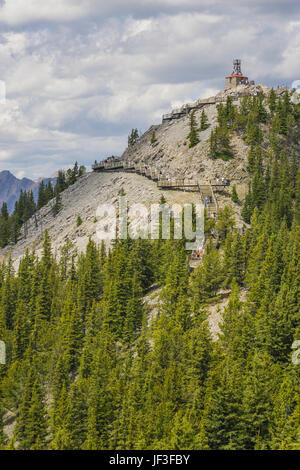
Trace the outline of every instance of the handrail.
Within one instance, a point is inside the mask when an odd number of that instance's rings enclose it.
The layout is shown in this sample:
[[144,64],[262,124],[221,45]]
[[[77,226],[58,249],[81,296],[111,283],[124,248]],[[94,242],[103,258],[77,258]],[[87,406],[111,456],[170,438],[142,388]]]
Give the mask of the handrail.
[[211,180],[209,178],[209,185],[212,193],[212,197],[216,207],[216,214],[218,214],[218,203],[217,198],[214,192],[211,184]]
[[129,168],[134,170],[135,172],[150,178],[157,181],[157,187],[162,188],[197,188],[200,194],[201,202],[205,204],[203,192],[200,186],[205,186],[209,188],[212,196],[212,200],[216,208],[215,212],[218,213],[219,206],[218,205],[218,201],[212,186],[210,179],[206,179],[202,184],[199,180],[187,180],[183,178],[175,178],[173,179],[167,178],[165,174],[161,174],[158,170],[145,165],[146,164],[138,164],[133,162],[119,161],[112,160],[102,162],[92,165],[93,170],[106,170],[115,169],[119,170],[123,169],[125,170]]

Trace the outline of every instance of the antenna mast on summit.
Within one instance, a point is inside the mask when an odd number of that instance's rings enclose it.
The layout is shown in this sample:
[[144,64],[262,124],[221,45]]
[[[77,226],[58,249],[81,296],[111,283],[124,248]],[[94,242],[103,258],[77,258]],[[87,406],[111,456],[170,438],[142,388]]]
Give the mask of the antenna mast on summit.
[[241,60],[239,59],[234,59],[233,62],[233,70],[232,75],[242,75],[241,68]]

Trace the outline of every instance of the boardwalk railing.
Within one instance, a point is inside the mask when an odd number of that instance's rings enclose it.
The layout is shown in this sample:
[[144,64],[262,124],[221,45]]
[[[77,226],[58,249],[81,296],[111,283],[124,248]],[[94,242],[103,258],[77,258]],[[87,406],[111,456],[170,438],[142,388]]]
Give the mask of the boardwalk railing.
[[[131,171],[149,178],[152,180],[157,182],[157,187],[161,189],[172,189],[192,191],[198,191],[201,201],[206,208],[207,216],[213,218],[217,217],[218,209],[218,202],[213,188],[224,187],[231,183],[227,180],[209,180],[207,177],[205,181],[194,180],[181,178],[171,179],[156,168],[152,168],[143,164],[137,164],[131,161],[127,161],[116,159],[108,159],[104,162],[96,163],[92,166],[93,170],[98,172],[121,171]],[[204,247],[199,247],[199,249],[193,251],[191,257],[194,262],[199,263],[203,257],[204,251]]]
[[[217,96],[204,99],[200,99],[193,103],[184,104],[181,108],[172,110],[170,113],[163,114],[162,118],[162,122],[165,123],[178,119],[190,113],[190,111],[200,109],[207,105],[214,104],[216,105],[220,103],[226,103],[226,99],[221,96]],[[244,96],[253,94],[253,92],[249,92],[246,88],[244,91],[240,91],[231,95],[231,98],[234,102]]]
[[207,177],[205,181],[186,179],[182,178],[172,179],[161,173],[158,169],[150,167],[147,165],[135,163],[131,161],[127,161],[114,158],[110,158],[103,162],[93,164],[92,166],[93,170],[98,172],[113,171],[130,171],[147,177],[156,182],[159,189],[171,189],[199,191],[201,200],[206,207],[209,217],[216,217],[218,210],[218,201],[214,189],[223,188],[230,184],[229,180],[209,180]]
[[162,177],[161,179],[160,177],[157,184],[159,188],[185,188],[196,187],[197,183],[182,179],[167,179],[166,177]]
[[213,203],[215,204],[216,211],[216,215],[218,212],[218,203],[214,190],[213,192],[213,188],[211,183],[209,180],[209,183],[211,190]]

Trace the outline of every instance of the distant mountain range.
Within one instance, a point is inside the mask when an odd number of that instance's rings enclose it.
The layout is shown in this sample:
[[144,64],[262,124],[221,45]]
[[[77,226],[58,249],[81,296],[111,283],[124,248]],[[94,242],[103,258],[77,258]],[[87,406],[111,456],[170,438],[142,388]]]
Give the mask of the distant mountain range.
[[0,208],[3,202],[6,202],[10,213],[14,210],[15,202],[18,200],[21,190],[26,191],[32,190],[34,195],[35,200],[37,200],[38,190],[40,182],[43,180],[46,185],[50,180],[54,186],[57,178],[46,178],[35,181],[27,178],[17,179],[10,171],[4,170],[6,171],[0,171]]

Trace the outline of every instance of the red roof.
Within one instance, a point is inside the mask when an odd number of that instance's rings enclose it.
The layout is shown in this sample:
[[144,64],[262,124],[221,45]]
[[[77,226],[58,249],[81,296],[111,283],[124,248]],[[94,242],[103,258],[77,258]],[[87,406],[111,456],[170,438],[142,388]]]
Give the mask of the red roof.
[[231,78],[235,77],[244,78],[248,79],[249,78],[243,75],[235,74],[231,75],[225,78]]

